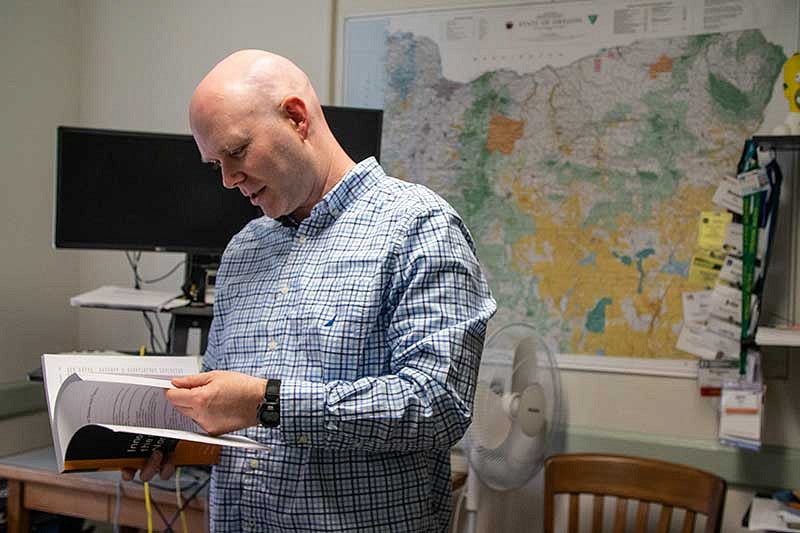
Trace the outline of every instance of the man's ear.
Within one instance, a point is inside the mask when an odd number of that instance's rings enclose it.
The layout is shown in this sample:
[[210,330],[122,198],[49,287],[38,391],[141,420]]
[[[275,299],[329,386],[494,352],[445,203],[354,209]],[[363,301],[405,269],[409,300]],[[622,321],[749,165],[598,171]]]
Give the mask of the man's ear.
[[301,136],[304,141],[308,137],[308,110],[305,101],[301,98],[297,96],[287,96],[281,101],[280,108],[292,122],[296,130]]

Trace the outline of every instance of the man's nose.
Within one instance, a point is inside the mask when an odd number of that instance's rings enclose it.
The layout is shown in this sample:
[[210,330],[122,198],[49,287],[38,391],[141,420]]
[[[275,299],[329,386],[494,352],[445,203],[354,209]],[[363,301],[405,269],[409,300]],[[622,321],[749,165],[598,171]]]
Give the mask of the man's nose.
[[224,187],[230,189],[234,188],[243,181],[244,181],[244,177],[243,173],[234,168],[230,165],[223,164],[221,170],[222,178],[222,182]]

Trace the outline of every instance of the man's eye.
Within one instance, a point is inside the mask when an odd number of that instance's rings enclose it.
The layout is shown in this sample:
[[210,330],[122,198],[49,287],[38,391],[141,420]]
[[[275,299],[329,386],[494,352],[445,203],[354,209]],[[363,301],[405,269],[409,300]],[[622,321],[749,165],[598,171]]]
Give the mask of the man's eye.
[[220,163],[217,161],[210,161],[208,164],[215,170],[219,170],[221,167]]
[[234,149],[229,152],[229,156],[233,158],[241,158],[245,153],[247,146],[245,145]]

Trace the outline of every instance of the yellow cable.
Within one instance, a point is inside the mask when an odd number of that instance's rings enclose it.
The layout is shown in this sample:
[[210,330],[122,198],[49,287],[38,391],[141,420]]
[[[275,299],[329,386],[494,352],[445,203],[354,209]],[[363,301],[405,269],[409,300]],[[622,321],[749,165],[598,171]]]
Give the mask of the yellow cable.
[[152,533],[153,531],[152,509],[151,506],[150,493],[149,482],[144,482],[145,503],[147,516],[147,529],[148,533]]
[[182,527],[184,533],[188,533],[188,529],[185,514],[183,507],[181,495],[180,480],[181,472],[181,468],[177,466],[175,475],[176,477],[175,486],[177,505],[179,510]]
[[[145,505],[146,509],[147,519],[147,529],[148,533],[152,533],[153,531],[152,510],[151,506],[150,493],[149,482],[144,482]],[[145,356],[145,345],[141,345],[139,351],[139,356]]]

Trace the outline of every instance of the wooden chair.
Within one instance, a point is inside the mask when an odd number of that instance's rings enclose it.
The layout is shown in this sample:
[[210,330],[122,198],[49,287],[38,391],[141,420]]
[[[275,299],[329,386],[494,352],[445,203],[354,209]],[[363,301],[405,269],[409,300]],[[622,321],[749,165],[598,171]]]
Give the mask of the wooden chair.
[[601,533],[603,526],[603,496],[617,496],[617,502],[613,529],[613,533],[622,533],[626,528],[628,499],[639,500],[635,524],[635,533],[645,533],[648,521],[648,508],[651,503],[662,504],[657,533],[665,533],[669,531],[673,508],[686,509],[681,533],[693,532],[697,512],[706,515],[705,533],[720,533],[726,489],[726,482],[720,477],[692,467],[655,460],[614,455],[590,454],[564,454],[550,457],[545,464],[544,533],[553,533],[555,494],[569,494],[569,533],[579,533],[579,494],[593,494],[592,533]]

